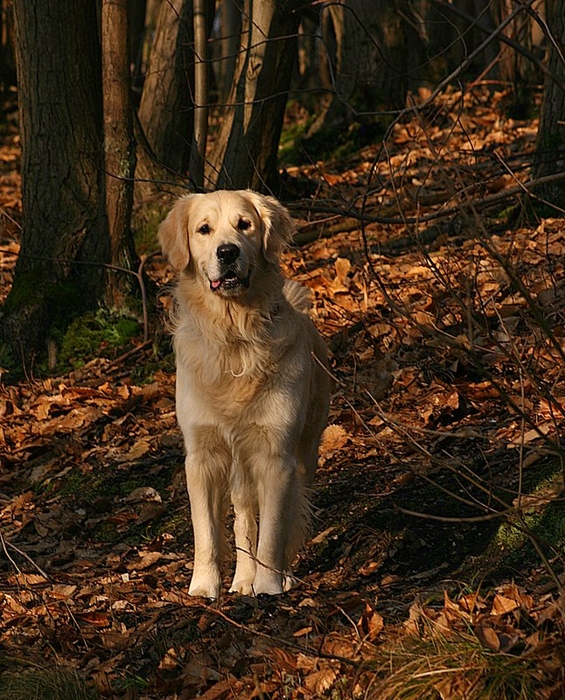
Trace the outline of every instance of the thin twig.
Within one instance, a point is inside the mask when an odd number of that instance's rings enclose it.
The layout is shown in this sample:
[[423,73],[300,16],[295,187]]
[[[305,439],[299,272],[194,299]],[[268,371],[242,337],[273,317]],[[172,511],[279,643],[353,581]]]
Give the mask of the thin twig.
[[[461,212],[462,207],[466,209],[470,208],[471,203],[460,203],[443,208],[433,212],[415,217],[410,216],[402,217],[388,217],[368,215],[355,207],[341,208],[317,204],[311,205],[306,203],[302,205],[297,203],[288,207],[295,211],[301,210],[305,212],[341,216],[351,218],[365,224],[374,223],[395,225],[396,224],[423,224],[445,218]],[[480,210],[501,203],[521,193],[532,195],[535,189],[543,185],[565,180],[565,171],[554,174],[532,179],[498,193],[481,198],[472,200],[473,209]],[[310,228],[314,222],[310,222]]]
[[2,547],[6,556],[10,562],[14,567],[18,573],[18,574],[22,574],[22,573],[17,564],[14,560],[9,553],[7,548],[7,544],[1,532],[0,533],[0,540],[2,544]]
[[48,581],[51,580],[48,574],[26,553],[13,544],[6,541],[0,532],[0,541],[2,542],[2,546],[6,555],[10,561],[15,567],[19,574],[23,574],[19,568],[16,563],[13,559],[8,552],[8,547],[22,556]]
[[281,637],[273,637],[272,635],[238,622],[234,620],[217,607],[204,603],[200,603],[201,607],[211,613],[220,617],[234,627],[250,634],[253,636],[258,636],[276,645],[281,645],[298,652],[316,658],[331,660],[335,660],[357,669],[363,664],[361,663],[339,655],[325,653],[311,649]]

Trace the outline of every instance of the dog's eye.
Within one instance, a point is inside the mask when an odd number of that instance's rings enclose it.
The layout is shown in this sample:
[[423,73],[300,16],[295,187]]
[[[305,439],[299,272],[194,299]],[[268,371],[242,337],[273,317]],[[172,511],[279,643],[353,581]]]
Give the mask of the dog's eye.
[[197,229],[200,234],[205,235],[209,234],[210,232],[210,228],[208,224],[203,224]]
[[251,226],[251,221],[241,218],[238,223],[238,226],[239,230],[244,231],[248,230]]

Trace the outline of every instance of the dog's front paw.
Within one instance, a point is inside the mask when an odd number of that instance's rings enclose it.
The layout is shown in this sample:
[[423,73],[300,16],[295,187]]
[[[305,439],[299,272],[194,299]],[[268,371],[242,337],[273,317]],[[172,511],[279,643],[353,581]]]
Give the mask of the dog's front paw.
[[269,571],[261,567],[258,570],[253,583],[253,595],[258,596],[263,594],[268,595],[279,595],[284,592],[282,575],[274,571]]
[[201,578],[193,575],[189,588],[189,595],[202,597],[211,599],[215,599],[219,598],[221,587],[221,582],[219,579]]
[[213,590],[209,587],[192,587],[192,585],[189,589],[189,595],[195,597],[200,597],[207,598],[212,600],[216,600],[219,596],[219,589],[215,589]]
[[235,578],[229,590],[230,593],[238,593],[244,595],[252,596],[254,593],[253,584],[252,580],[241,579],[235,580]]

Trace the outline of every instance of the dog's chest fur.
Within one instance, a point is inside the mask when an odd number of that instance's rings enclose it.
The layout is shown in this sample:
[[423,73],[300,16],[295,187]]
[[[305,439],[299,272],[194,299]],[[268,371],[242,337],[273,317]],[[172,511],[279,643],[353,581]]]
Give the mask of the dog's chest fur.
[[254,310],[238,309],[237,314],[232,310],[227,323],[225,318],[203,323],[203,317],[188,310],[180,314],[179,322],[175,336],[175,348],[178,372],[183,372],[190,387],[194,402],[205,407],[224,420],[240,419],[245,413],[260,411],[264,398],[273,392],[273,383],[281,380],[280,361],[293,339],[284,334],[284,320],[280,318],[265,318]]
[[[234,400],[241,407],[253,402],[267,381],[273,364],[268,349],[260,353],[262,361],[258,362],[257,345],[253,350],[248,342],[234,340],[227,345],[218,346],[213,342],[192,333],[181,332],[177,334],[176,342],[177,364],[181,370],[187,373],[195,396],[203,403],[212,404],[223,411]],[[198,343],[200,350],[195,349]]]

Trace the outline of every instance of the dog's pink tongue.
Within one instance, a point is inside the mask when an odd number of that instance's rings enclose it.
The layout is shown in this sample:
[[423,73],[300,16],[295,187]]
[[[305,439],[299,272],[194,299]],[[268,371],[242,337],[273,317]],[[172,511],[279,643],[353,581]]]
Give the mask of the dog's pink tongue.
[[210,283],[212,289],[218,289],[221,285],[221,279],[217,279],[219,280],[211,280]]

